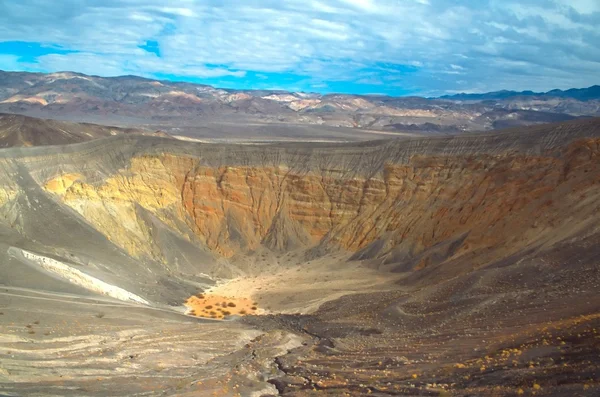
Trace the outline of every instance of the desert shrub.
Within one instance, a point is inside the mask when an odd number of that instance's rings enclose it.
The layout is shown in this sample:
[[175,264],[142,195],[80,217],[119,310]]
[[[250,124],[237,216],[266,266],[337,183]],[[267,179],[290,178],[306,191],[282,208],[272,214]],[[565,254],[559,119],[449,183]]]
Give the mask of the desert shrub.
[[243,315],[247,314],[246,310],[242,309],[239,313],[239,314]]
[[41,323],[39,322],[41,321],[37,320],[33,322],[33,324],[38,325]]
[[226,310],[222,312],[224,316],[225,315],[226,316],[231,314],[231,312],[230,311],[226,311]]
[[35,334],[35,331],[32,329],[31,329],[27,332],[30,334]]
[[208,311],[209,310],[213,308],[213,306],[211,305],[209,305],[205,307]]
[[251,309],[252,310],[257,310],[257,307],[256,306],[252,306]]
[[31,329],[33,327],[31,326],[33,325],[30,324],[26,325],[26,327],[27,328]]
[[229,307],[236,307],[236,304],[232,302],[230,302],[226,305]]
[[196,297],[198,297],[200,299],[204,299],[205,295],[201,293],[197,294]]
[[222,302],[221,305],[223,308],[227,307],[227,302]]
[[214,311],[210,311],[209,313],[211,316],[215,316],[218,314]]

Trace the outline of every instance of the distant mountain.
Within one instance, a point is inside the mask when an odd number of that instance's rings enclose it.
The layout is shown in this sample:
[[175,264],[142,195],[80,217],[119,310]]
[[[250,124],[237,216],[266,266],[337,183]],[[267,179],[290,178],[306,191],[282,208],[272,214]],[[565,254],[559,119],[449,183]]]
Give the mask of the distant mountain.
[[583,101],[592,100],[596,100],[600,99],[600,85],[595,85],[588,88],[578,89],[569,89],[564,91],[560,90],[553,90],[546,93],[547,96],[554,97],[571,98]]
[[562,90],[557,89],[546,92],[523,91],[519,92],[515,91],[509,91],[505,90],[493,92],[477,94],[468,94],[464,93],[453,95],[440,96],[441,99],[462,100],[480,101],[489,100],[499,100],[517,97],[529,97],[552,98],[568,98],[581,101],[600,100],[600,85],[595,85],[587,88]]
[[[107,77],[91,76],[73,72],[43,73],[9,72],[0,71],[0,112],[20,114],[42,118],[122,126],[141,127],[151,130],[159,129],[175,135],[197,138],[213,138],[226,139],[230,136],[246,135],[253,138],[268,139],[275,137],[293,138],[298,134],[309,134],[312,140],[334,136],[337,140],[355,139],[357,130],[366,131],[359,133],[387,135],[405,133],[412,134],[448,134],[495,129],[504,126],[531,125],[590,116],[600,116],[600,86],[562,91],[558,90],[545,93],[503,91],[485,94],[467,94],[435,98],[372,96],[291,92],[276,90],[233,90],[192,83],[155,80],[134,76]],[[329,135],[320,135],[327,128]]]
[[47,120],[12,114],[0,114],[0,148],[8,147],[29,146],[60,145],[81,142],[108,136],[127,134],[154,135],[166,135],[159,132],[153,133],[142,130],[130,128],[121,128],[97,125],[85,123],[73,123],[51,120]]

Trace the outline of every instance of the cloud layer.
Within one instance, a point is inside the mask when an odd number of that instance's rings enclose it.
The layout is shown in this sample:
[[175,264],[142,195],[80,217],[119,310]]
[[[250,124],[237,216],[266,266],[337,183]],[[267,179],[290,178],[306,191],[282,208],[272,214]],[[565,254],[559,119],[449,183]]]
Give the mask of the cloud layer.
[[536,90],[589,86],[600,82],[600,2],[596,0],[315,0],[250,0],[244,1],[182,0],[169,7],[159,0],[64,0],[58,3],[44,0],[22,0],[17,2],[0,0],[0,43],[0,69],[41,71],[73,70],[89,74],[108,75],[130,74],[196,81],[241,88],[282,88],[296,90],[429,95],[457,92],[473,92],[503,89]]

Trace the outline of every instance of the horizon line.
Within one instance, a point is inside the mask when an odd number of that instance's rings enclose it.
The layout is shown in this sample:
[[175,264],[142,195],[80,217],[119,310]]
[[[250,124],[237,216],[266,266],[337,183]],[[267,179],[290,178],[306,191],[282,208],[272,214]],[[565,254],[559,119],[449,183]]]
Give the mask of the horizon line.
[[289,90],[278,88],[253,88],[247,89],[241,88],[227,87],[185,80],[184,78],[171,79],[167,78],[161,79],[132,74],[101,76],[103,75],[90,74],[69,70],[63,70],[51,72],[44,72],[21,70],[10,70],[0,69],[0,72],[9,73],[21,73],[41,75],[47,75],[65,73],[69,73],[88,77],[103,78],[109,79],[114,78],[136,78],[151,81],[160,82],[183,83],[214,88],[229,91],[238,91],[242,92],[255,91],[283,92],[287,93],[316,94],[323,96],[343,95],[365,97],[411,98],[436,99],[443,99],[447,97],[466,95],[481,95],[508,92],[517,94],[526,93],[541,94],[541,95],[556,91],[564,92],[570,90],[577,90],[590,89],[596,87],[600,87],[600,83],[582,87],[573,87],[566,89],[560,89],[556,88],[546,91],[535,91],[526,89],[519,91],[503,89],[491,91],[475,92],[464,91],[436,96],[430,96],[410,94],[402,95],[392,95],[380,93],[369,93],[365,94],[336,92],[328,92],[293,90]]

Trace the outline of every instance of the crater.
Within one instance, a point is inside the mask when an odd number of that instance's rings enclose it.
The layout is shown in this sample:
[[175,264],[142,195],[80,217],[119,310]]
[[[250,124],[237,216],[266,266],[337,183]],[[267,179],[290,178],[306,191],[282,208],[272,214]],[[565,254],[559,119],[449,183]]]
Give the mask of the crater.
[[209,144],[143,136],[119,136],[72,145],[22,149],[0,158],[1,191],[11,191],[0,199],[0,232],[3,237],[0,266],[0,321],[0,358],[13,384],[31,391],[85,390],[89,395],[162,393],[186,395],[268,395],[309,396],[320,392],[331,395],[461,395],[514,394],[559,389],[566,394],[582,389],[598,391],[599,267],[600,228],[600,124],[597,118],[495,133],[344,144],[286,144],[240,145]]

